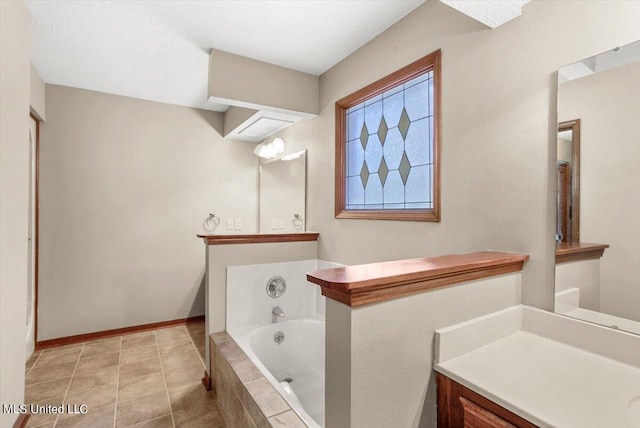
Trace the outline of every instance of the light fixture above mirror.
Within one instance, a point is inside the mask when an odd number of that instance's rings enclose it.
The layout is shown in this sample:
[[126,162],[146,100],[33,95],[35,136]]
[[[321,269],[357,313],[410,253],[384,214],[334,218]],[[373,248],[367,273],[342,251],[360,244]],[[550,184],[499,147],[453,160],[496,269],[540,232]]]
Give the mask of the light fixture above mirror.
[[280,154],[284,152],[284,141],[281,137],[277,137],[270,139],[268,139],[257,145],[253,153],[262,158],[267,159],[274,159]]

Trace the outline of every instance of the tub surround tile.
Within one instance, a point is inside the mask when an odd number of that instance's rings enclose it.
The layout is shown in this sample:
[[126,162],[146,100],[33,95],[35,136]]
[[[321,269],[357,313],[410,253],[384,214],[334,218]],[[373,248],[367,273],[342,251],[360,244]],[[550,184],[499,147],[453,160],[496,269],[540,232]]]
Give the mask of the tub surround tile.
[[76,366],[76,361],[64,363],[51,365],[52,366],[36,367],[32,368],[26,379],[26,384],[30,384],[39,383],[51,380],[68,377],[72,376]]
[[225,342],[218,344],[218,349],[225,359],[230,362],[234,360],[241,359],[247,359],[247,356],[237,344],[234,340]]
[[268,420],[271,427],[276,428],[305,428],[307,427],[297,414],[291,410],[287,411],[271,417]]
[[229,363],[229,364],[235,373],[242,384],[246,385],[250,383],[264,379],[267,380],[262,373],[255,365],[251,360],[247,358],[248,359],[235,360]]
[[228,341],[232,339],[230,335],[225,331],[221,332],[219,332],[211,334],[211,338],[216,344]]
[[[240,348],[233,339],[216,342],[212,334],[210,338],[211,350],[211,364],[212,380],[220,410],[230,428],[239,427],[246,427],[269,428],[275,423],[283,427],[290,423],[294,426],[306,427],[284,399]],[[218,339],[225,338],[221,333],[215,333]],[[270,419],[282,415],[279,419]],[[226,357],[232,357],[231,361]]]
[[[266,378],[246,385],[243,401],[247,407],[252,417],[261,413],[268,418],[269,417],[287,410],[290,407]],[[257,404],[258,409],[254,408]]]

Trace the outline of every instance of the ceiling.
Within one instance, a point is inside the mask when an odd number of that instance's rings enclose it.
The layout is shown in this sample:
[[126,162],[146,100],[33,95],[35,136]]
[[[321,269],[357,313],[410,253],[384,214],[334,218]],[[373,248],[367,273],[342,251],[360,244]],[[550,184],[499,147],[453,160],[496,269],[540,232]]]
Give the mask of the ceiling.
[[279,0],[155,1],[51,1],[26,0],[26,4],[31,13],[32,35],[31,61],[45,82],[161,102],[220,111],[224,111],[228,106],[207,102],[208,51],[211,47],[316,75],[321,74],[419,6],[426,0],[306,0],[284,1]]

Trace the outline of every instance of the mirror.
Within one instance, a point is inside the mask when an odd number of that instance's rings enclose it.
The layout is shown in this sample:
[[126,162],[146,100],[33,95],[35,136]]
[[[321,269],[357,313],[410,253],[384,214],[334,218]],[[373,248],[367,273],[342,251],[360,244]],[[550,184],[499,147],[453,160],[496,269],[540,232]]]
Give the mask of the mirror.
[[640,334],[640,41],[561,67],[558,73],[558,141],[557,160],[558,200],[556,243],[556,291],[555,312]]
[[281,158],[264,162],[260,165],[259,176],[259,226],[261,234],[286,233],[297,233],[306,231],[306,151],[304,150]]

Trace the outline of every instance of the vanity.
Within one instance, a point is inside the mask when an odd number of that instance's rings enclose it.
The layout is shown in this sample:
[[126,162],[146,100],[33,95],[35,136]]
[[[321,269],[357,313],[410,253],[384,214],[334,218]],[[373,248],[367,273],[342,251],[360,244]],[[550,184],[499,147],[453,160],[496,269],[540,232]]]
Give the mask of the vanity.
[[436,331],[435,342],[435,369],[438,374],[438,427],[472,426],[477,427],[609,427],[640,427],[640,336],[566,317],[526,306],[520,305]]

